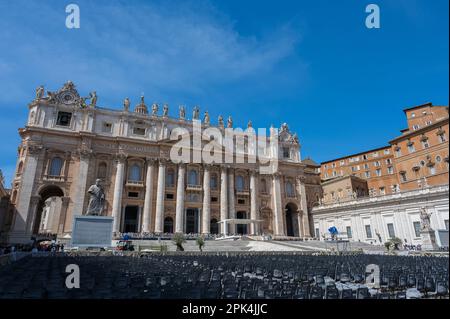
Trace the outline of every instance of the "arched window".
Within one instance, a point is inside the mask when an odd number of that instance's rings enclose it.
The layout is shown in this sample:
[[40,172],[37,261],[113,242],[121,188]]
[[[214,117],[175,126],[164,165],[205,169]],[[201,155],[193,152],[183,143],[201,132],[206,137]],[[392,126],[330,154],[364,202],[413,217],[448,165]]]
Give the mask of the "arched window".
[[210,188],[213,189],[217,189],[218,185],[218,181],[217,176],[216,174],[212,174],[211,176],[210,183]]
[[166,217],[164,220],[164,233],[173,233],[173,219],[170,217]]
[[21,161],[18,166],[17,174],[18,172],[18,174],[22,174],[23,170],[23,162]]
[[101,162],[98,166],[97,177],[102,179],[106,178],[107,172],[107,164],[105,162]]
[[168,169],[168,171],[166,177],[166,186],[169,187],[173,187],[175,183],[175,174],[173,169]]
[[191,185],[197,185],[198,183],[198,174],[196,170],[192,169],[189,171],[188,180],[188,184]]
[[260,186],[261,193],[266,194],[267,194],[267,183],[265,179],[261,179]]
[[219,232],[219,226],[217,222],[217,219],[214,218],[210,220],[210,233],[213,234],[218,234]]
[[286,193],[288,197],[295,197],[294,188],[292,182],[288,181],[286,183]]
[[244,189],[244,177],[240,175],[239,174],[236,178],[236,189],[239,191],[243,191]]
[[130,176],[129,180],[132,181],[141,181],[141,169],[139,165],[137,164],[133,164],[131,167],[130,172]]
[[63,162],[63,160],[59,157],[54,157],[51,162],[49,175],[52,176],[60,176],[62,168]]

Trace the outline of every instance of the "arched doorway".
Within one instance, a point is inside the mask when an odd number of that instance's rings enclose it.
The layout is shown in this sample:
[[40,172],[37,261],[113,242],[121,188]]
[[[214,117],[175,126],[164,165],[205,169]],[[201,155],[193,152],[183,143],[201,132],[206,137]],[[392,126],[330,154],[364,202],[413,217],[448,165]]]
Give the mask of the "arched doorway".
[[190,234],[188,233],[192,233],[194,234],[199,233],[199,209],[197,208],[189,208],[186,210],[185,227],[185,233]]
[[217,222],[217,219],[213,218],[212,220],[211,218],[210,225],[210,233],[213,234],[218,234],[219,232],[219,226]]
[[263,221],[261,226],[262,228],[261,230],[262,234],[273,234],[273,230],[272,225],[273,217],[272,210],[269,208],[262,208],[260,214],[261,218]]
[[[236,233],[240,235],[243,235],[248,234],[248,225],[242,224],[237,224],[236,227]],[[246,219],[247,217],[247,213],[244,211],[238,211],[236,214],[236,218],[239,219]]]
[[138,230],[138,213],[139,207],[137,206],[126,206],[124,214],[124,218],[123,231],[125,233],[136,233]]
[[298,206],[293,203],[288,203],[285,207],[285,217],[286,235],[292,237],[299,237],[298,213],[298,208],[296,207]]
[[173,218],[171,217],[166,217],[164,220],[164,233],[173,233]]
[[[64,193],[60,187],[53,185],[49,185],[42,188],[39,192],[40,199],[32,227],[31,227],[33,235],[39,234],[40,230],[44,230],[43,226],[50,226],[45,229],[45,232],[55,234],[58,232],[59,220],[61,212],[61,198],[64,197]],[[43,214],[44,208],[45,210],[45,214]]]

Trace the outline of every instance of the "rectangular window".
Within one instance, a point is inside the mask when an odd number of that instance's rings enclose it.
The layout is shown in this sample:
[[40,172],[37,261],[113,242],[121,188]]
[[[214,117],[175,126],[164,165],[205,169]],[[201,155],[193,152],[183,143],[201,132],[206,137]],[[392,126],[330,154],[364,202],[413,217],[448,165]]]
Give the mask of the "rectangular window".
[[370,171],[366,171],[365,174],[365,178],[370,178]]
[[411,153],[415,152],[415,148],[413,144],[409,144],[408,147],[408,152]]
[[352,233],[351,226],[346,226],[347,237],[350,238],[352,238]]
[[396,157],[400,157],[402,155],[401,150],[399,147],[397,150],[396,148],[395,154],[396,152]]
[[166,199],[171,200],[175,199],[174,198],[174,194],[170,193],[166,193]]
[[381,176],[381,169],[377,169],[375,170],[376,176]]
[[336,167],[336,163],[332,163],[332,168],[335,168]]
[[363,155],[363,160],[367,160],[367,155]]
[[407,182],[407,177],[406,172],[402,172],[400,173],[401,179],[402,182]]
[[413,222],[414,231],[415,233],[415,237],[417,238],[421,237],[420,233],[421,229],[421,225],[420,222],[416,221],[417,222]]
[[380,195],[385,195],[386,194],[385,189],[385,187],[380,187],[379,190]]
[[319,228],[315,228],[315,236],[316,238],[320,238],[320,233]]
[[133,134],[136,135],[144,136],[145,134],[145,130],[146,132],[145,128],[138,127],[134,127],[133,130]]
[[370,225],[365,225],[366,237],[368,238],[372,238],[372,234],[371,227]]
[[369,169],[369,165],[366,163],[365,162],[364,167],[365,169]]
[[436,169],[434,165],[429,167],[429,171],[430,175],[435,175],[436,173]]
[[211,202],[218,202],[218,197],[211,197]]
[[378,157],[378,152],[375,152],[371,155],[375,158]]
[[413,125],[413,130],[417,130],[421,127],[419,125]]
[[343,160],[341,160],[340,163],[341,166],[345,165],[345,161]]
[[102,128],[102,132],[107,133],[111,133],[112,131],[112,124],[107,122],[104,122]]
[[380,167],[380,162],[379,161],[375,161],[374,164],[375,167]]
[[139,197],[139,193],[137,192],[129,192],[128,195],[128,197],[133,198],[137,198]]
[[290,152],[289,148],[285,147],[283,149],[283,158],[290,158]]
[[385,149],[384,152],[385,156],[386,155],[390,154],[390,150],[389,149]]
[[245,204],[245,200],[243,199],[238,199],[238,204],[243,205]]
[[387,165],[391,165],[392,163],[392,161],[389,157],[387,160],[386,158],[386,163]]
[[57,119],[57,123],[55,123],[59,126],[70,126],[71,119],[72,115],[72,113],[66,112],[58,112]]
[[393,167],[388,167],[387,170],[388,174],[393,174],[394,172]]
[[388,230],[388,234],[390,238],[394,238],[395,236],[394,225],[392,223],[388,223],[387,226]]
[[422,145],[424,149],[429,148],[429,144],[428,140],[424,140],[423,142],[422,140]]
[[445,134],[440,134],[438,135],[439,139],[439,140],[441,143],[446,142],[446,138]]

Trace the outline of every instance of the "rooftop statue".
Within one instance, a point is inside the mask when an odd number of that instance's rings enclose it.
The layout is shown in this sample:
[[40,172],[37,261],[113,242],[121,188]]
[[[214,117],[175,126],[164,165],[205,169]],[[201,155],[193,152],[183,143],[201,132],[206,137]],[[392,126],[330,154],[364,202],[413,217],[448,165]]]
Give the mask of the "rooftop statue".
[[218,125],[223,128],[224,127],[224,123],[222,115],[219,115],[218,120]]
[[96,91],[94,91],[90,93],[90,97],[91,101],[90,106],[92,107],[96,107],[97,99]]
[[152,106],[152,115],[155,116],[156,116],[158,112],[159,106],[157,103],[153,103]]
[[38,100],[42,99],[44,94],[44,86],[40,85],[37,89],[36,87],[36,98],[34,99]]
[[210,117],[208,113],[208,111],[206,111],[204,115],[204,124],[209,125],[210,123]]
[[130,105],[130,101],[128,97],[124,99],[124,104],[123,102],[124,106],[124,110],[128,112],[129,110]]
[[198,120],[199,118],[199,107],[197,106],[195,106],[193,110],[193,118],[194,120]]
[[164,104],[163,107],[163,116],[166,117],[168,116],[168,111],[169,109],[168,104]]
[[183,120],[184,120],[186,115],[185,114],[185,107],[184,105],[180,105],[179,108],[179,118]]
[[233,121],[231,116],[228,117],[227,126],[228,128],[232,128],[233,124]]

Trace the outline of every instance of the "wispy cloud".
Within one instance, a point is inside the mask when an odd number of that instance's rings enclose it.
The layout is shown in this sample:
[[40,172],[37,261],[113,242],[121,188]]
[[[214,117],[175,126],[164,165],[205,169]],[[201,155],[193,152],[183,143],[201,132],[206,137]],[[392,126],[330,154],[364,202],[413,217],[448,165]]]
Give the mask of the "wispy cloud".
[[120,1],[90,2],[78,1],[81,11],[81,30],[69,30],[64,27],[65,14],[63,5],[53,2],[31,1],[17,2],[0,5],[1,12],[9,12],[9,16],[0,18],[0,50],[8,53],[0,55],[0,81],[8,94],[0,96],[0,103],[23,99],[25,90],[30,97],[30,88],[38,84],[59,85],[69,78],[80,84],[83,89],[101,89],[100,97],[107,95],[118,104],[116,95],[143,92],[157,95],[173,91],[195,93],[205,92],[209,86],[266,74],[278,63],[291,54],[299,40],[299,33],[284,25],[263,38],[241,36],[233,27],[232,22],[218,12],[207,2],[166,2],[147,4]]

